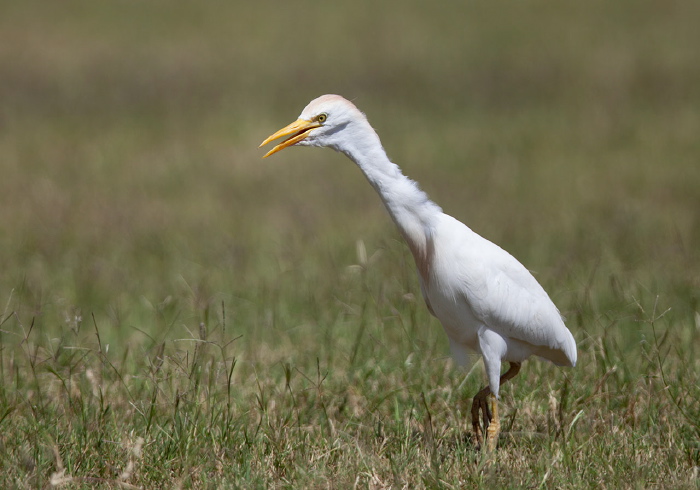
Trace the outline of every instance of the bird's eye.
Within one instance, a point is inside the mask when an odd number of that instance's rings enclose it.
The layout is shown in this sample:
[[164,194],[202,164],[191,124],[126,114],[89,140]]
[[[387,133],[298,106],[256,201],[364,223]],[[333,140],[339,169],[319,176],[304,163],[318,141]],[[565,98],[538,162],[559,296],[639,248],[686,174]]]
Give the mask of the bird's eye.
[[319,123],[323,123],[327,120],[327,116],[328,117],[326,113],[321,113],[316,118]]

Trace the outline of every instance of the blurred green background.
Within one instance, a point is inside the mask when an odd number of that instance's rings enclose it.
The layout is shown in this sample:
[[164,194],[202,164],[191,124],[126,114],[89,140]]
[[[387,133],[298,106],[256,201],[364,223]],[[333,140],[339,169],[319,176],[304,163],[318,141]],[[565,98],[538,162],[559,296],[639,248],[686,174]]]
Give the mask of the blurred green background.
[[[283,308],[284,328],[326,321],[349,286],[338,279],[356,261],[356,241],[361,240],[371,255],[380,250],[375,296],[384,279],[396,278],[394,294],[417,293],[409,259],[379,200],[352,164],[333,152],[294,148],[263,162],[257,146],[264,137],[294,119],[308,101],[324,93],[342,93],[367,113],[391,157],[448,212],[513,253],[538,275],[566,315],[597,319],[635,305],[639,296],[659,296],[690,320],[698,309],[700,221],[700,35],[695,24],[700,8],[693,2],[480,3],[370,2],[339,4],[308,2],[29,2],[2,2],[0,18],[0,301],[23,322],[51,328],[92,314],[110,338],[124,342],[140,331],[168,332],[164,327],[193,324],[224,302],[240,331],[259,330],[261,319]],[[571,328],[593,331],[601,325],[579,323]]]
[[[289,392],[329,369],[328,392],[357,401],[362,427],[412,411],[419,393],[442,427],[460,427],[466,411],[451,399],[468,399],[481,381],[443,372],[448,351],[441,328],[422,303],[412,260],[375,193],[351,162],[330,150],[292,148],[263,161],[259,142],[294,119],[312,98],[334,92],[353,100],[377,130],[390,157],[446,211],[518,257],[537,276],[565,315],[579,345],[579,367],[568,372],[532,362],[512,388],[532,416],[518,415],[527,430],[540,431],[547,408],[536,404],[559,386],[564,404],[570,379],[574,410],[588,410],[575,444],[598,451],[600,481],[648,482],[647,471],[667,477],[662,469],[634,462],[647,457],[681,479],[698,465],[697,379],[700,342],[700,3],[675,1],[505,2],[333,2],[0,1],[0,349],[2,420],[16,408],[32,404],[45,379],[81,379],[86,406],[94,402],[85,373],[108,358],[103,346],[111,344],[112,384],[130,392],[112,398],[116,435],[100,436],[95,444],[71,440],[81,417],[71,416],[55,428],[56,413],[70,412],[57,397],[34,423],[14,411],[15,424],[45,425],[78,473],[100,474],[101,441],[126,433],[149,434],[134,407],[159,404],[163,432],[180,401],[178,360],[197,356],[183,340],[217,336],[225,371],[234,364],[240,423],[246,442],[267,385],[282,407]],[[35,474],[37,486],[57,467],[39,429]],[[628,422],[620,446],[587,442],[619,421],[623,411]],[[605,481],[610,447],[625,447],[615,478]],[[209,443],[173,460],[208,461]],[[322,427],[318,407],[310,402],[303,422]],[[153,370],[154,393],[146,375],[140,389],[123,380]],[[73,449],[83,444],[95,453],[95,470]],[[545,484],[550,461],[539,461],[533,477]],[[675,438],[667,463],[658,455],[666,437]],[[173,371],[157,379],[164,351]],[[668,429],[667,412],[680,421],[680,436]],[[212,400],[232,384],[214,385]],[[536,446],[531,460],[550,457]],[[571,466],[591,458],[576,452]],[[165,467],[157,458],[149,463],[155,472]],[[6,468],[18,468],[19,451]],[[554,481],[570,481],[566,471]],[[408,458],[406,468],[421,468]]]

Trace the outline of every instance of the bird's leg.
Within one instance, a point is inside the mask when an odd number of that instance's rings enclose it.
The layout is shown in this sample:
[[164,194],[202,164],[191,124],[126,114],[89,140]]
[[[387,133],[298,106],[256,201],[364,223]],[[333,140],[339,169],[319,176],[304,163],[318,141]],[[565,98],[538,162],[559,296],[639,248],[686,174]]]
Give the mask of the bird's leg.
[[[500,431],[500,423],[498,413],[497,399],[492,393],[488,386],[478,393],[474,398],[471,410],[472,416],[472,424],[477,447],[483,447],[483,442],[482,429],[479,420],[479,411],[482,411],[483,423],[483,427],[487,434],[487,445],[489,450],[495,449]],[[501,386],[518,374],[522,363],[510,362],[508,370],[500,377],[499,386]],[[489,401],[491,405],[489,408]]]
[[479,418],[479,412],[481,411],[483,418],[483,427],[487,428],[491,419],[491,416],[487,401],[487,397],[491,394],[490,388],[487,386],[481,390],[474,396],[471,410],[473,431],[476,442],[476,446],[480,449],[483,445],[482,427]]
[[498,401],[494,394],[489,394],[489,400],[491,407],[492,418],[486,430],[487,434],[487,448],[489,452],[495,451],[500,433],[500,421],[498,411]]

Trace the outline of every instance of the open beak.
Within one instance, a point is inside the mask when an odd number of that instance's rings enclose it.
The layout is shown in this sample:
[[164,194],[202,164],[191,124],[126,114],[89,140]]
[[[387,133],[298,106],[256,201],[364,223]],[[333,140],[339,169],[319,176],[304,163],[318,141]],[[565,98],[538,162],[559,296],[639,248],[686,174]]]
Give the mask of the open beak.
[[261,143],[260,148],[270,142],[282,137],[289,136],[290,137],[273,148],[262,157],[265,158],[283,149],[293,145],[306,138],[311,130],[321,126],[317,121],[310,121],[302,119],[298,119],[298,120],[281,129],[270,136]]

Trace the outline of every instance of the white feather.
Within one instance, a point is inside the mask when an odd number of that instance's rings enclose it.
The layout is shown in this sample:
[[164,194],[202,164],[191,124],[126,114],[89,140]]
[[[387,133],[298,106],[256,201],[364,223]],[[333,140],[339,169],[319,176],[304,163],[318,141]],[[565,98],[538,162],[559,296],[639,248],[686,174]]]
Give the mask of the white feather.
[[577,358],[576,343],[553,302],[529,271],[508,252],[480,236],[456,219],[443,213],[416,184],[402,173],[399,167],[389,160],[376,133],[363,114],[352,103],[337,95],[325,95],[311,102],[302,112],[298,119],[312,121],[323,113],[327,117],[321,126],[313,129],[297,145],[330,147],[345,154],[356,163],[379,194],[389,213],[409,246],[417,265],[422,293],[430,312],[440,320],[449,339],[452,353],[458,362],[465,363],[469,350],[482,353],[491,391],[498,398],[500,369],[502,361],[521,362],[533,354],[562,366],[574,366]]

